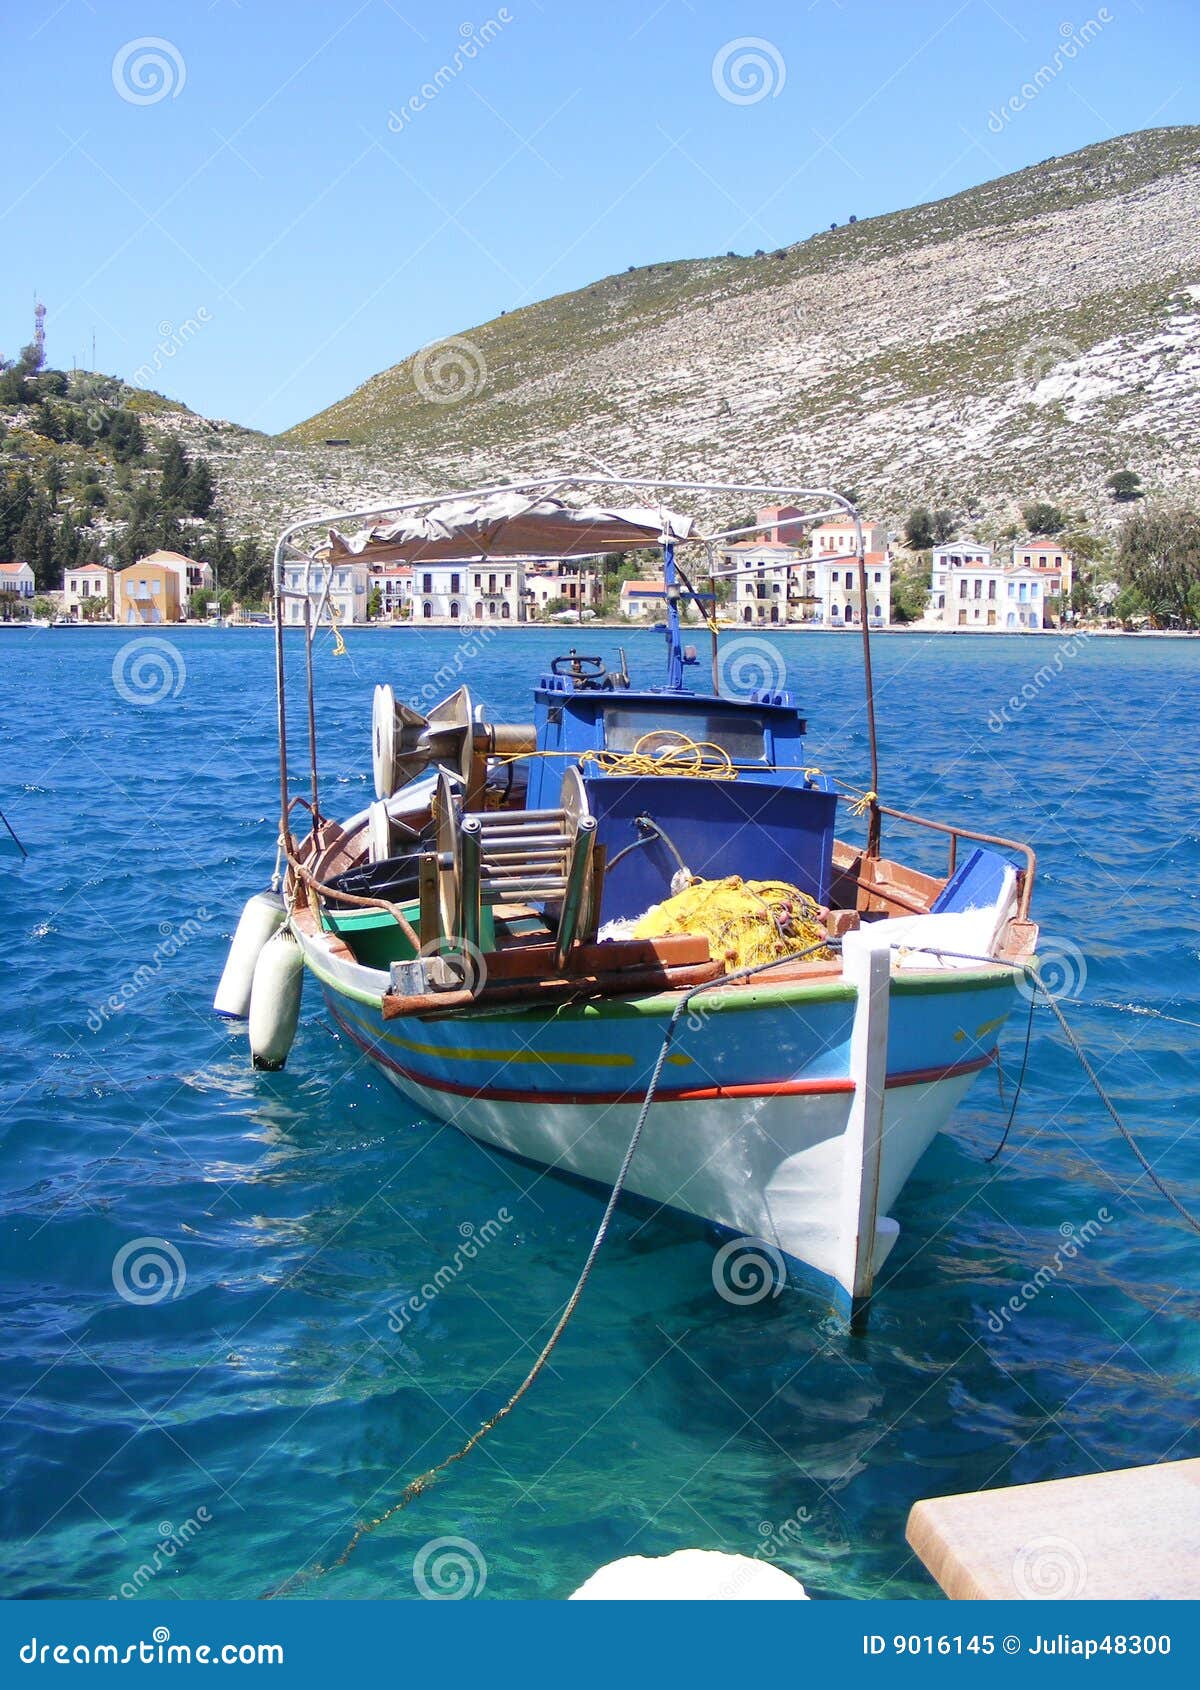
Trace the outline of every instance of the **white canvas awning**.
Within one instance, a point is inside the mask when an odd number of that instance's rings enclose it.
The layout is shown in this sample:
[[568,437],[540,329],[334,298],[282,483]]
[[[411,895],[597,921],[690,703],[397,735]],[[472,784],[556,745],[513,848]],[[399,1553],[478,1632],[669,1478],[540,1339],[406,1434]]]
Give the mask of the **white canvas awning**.
[[572,507],[555,498],[530,499],[526,494],[504,491],[477,501],[464,501],[437,505],[422,515],[409,515],[379,523],[347,536],[333,528],[317,555],[323,559],[354,558],[373,563],[463,561],[481,557],[571,557],[658,544],[665,538],[684,541],[694,533],[692,518],[644,507],[617,511],[596,507]]

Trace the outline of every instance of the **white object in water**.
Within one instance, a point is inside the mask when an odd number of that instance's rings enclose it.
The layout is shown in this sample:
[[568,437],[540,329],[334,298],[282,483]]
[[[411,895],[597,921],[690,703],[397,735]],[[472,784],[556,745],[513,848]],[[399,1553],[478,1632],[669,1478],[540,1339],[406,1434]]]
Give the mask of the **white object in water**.
[[261,950],[255,969],[250,1005],[248,1033],[254,1068],[278,1071],[283,1068],[295,1037],[298,1023],[303,979],[303,953],[290,929],[280,929]]
[[282,897],[273,891],[254,894],[245,904],[229,949],[225,966],[213,1002],[215,1013],[232,1018],[245,1018],[249,1012],[255,967],[262,949],[283,924],[286,914]]
[[803,1584],[779,1568],[761,1559],[713,1551],[681,1550],[663,1557],[628,1556],[601,1567],[571,1596],[570,1600],[738,1600],[808,1600]]

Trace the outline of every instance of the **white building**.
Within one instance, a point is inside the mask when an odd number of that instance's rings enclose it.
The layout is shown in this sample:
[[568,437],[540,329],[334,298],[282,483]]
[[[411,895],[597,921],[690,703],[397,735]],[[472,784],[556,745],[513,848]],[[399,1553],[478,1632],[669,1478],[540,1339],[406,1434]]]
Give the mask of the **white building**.
[[969,540],[941,544],[932,550],[929,618],[945,627],[1016,631],[1041,630],[1049,625],[1045,601],[1061,592],[1062,574],[1051,567],[1016,562],[1022,551],[1041,548],[1015,548],[1011,567],[995,563],[992,548]]
[[112,569],[98,564],[64,569],[62,605],[62,614],[76,621],[83,621],[96,616],[110,618],[113,613],[114,592]]
[[468,612],[470,619],[478,622],[495,620],[524,621],[526,580],[524,562],[519,560],[483,560],[468,565]]
[[0,614],[6,613],[2,600],[11,596],[22,601],[31,601],[35,595],[34,575],[31,566],[24,562],[0,563]]
[[530,611],[540,614],[553,602],[561,599],[570,610],[598,609],[603,600],[603,584],[598,570],[577,567],[564,559],[529,564],[525,574],[525,598]]
[[[730,543],[723,554],[723,567],[734,569],[734,617],[739,623],[772,625],[788,622],[840,628],[861,623],[862,611],[853,522],[847,520],[822,524],[814,531],[807,556],[798,533],[794,546],[777,537],[788,528],[776,525],[787,510],[774,506],[759,513],[767,537]],[[871,627],[890,624],[891,560],[883,527],[877,524],[863,524],[864,542],[882,539],[883,544],[867,551],[864,561],[867,569],[867,613]],[[828,544],[828,552],[816,548]]]
[[[329,593],[326,610],[322,614],[322,622],[328,621],[329,610],[340,627],[366,622],[370,587],[369,569],[365,562],[339,558],[336,564],[321,563],[289,562],[284,571],[285,586],[289,593],[303,594],[307,585],[315,620],[329,581]],[[285,620],[288,625],[304,625],[305,607],[302,598],[290,597],[285,602]]]
[[494,620],[523,621],[522,595],[524,586],[524,566],[513,560],[462,561],[414,564],[412,576],[412,619],[416,622],[453,624]]
[[800,549],[775,539],[733,541],[722,554],[722,568],[737,570],[733,579],[733,601],[735,618],[739,623],[758,624],[782,624],[788,620],[789,592],[803,596],[808,584],[806,577],[811,575],[815,580],[815,572],[803,569]]
[[[810,554],[813,558],[833,556],[855,555],[855,532],[853,519],[846,517],[839,517],[820,524],[812,529],[810,537]],[[888,530],[881,524],[863,521],[862,528],[864,545],[867,552],[889,552]]]
[[409,565],[385,565],[373,567],[370,574],[370,591],[378,590],[380,594],[380,619],[395,620],[410,613],[413,588],[413,568]]
[[627,580],[623,582],[620,591],[620,611],[622,615],[634,619],[665,620],[666,614],[665,588],[663,578]]
[[[844,554],[815,558],[814,596],[819,600],[815,615],[807,619],[834,627],[862,624],[862,591],[857,557]],[[891,623],[891,560],[885,549],[865,553],[867,616],[870,627],[884,627]]]

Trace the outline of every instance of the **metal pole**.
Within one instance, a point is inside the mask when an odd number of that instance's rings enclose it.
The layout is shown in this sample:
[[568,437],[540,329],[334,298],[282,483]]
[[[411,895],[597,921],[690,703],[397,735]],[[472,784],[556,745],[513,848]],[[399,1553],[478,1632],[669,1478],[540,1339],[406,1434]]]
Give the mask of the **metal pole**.
[[292,846],[289,827],[289,804],[287,758],[283,625],[283,550],[286,540],[282,538],[276,548],[274,575],[277,706],[277,726],[279,746],[280,804],[280,839],[285,851],[291,854]]
[[867,857],[876,857],[880,854],[881,820],[877,797],[879,777],[877,739],[876,730],[867,592],[867,570],[861,520],[856,510],[853,515],[858,556],[858,568],[865,693],[871,777],[870,786],[873,795],[868,826]]
[[318,829],[318,780],[313,659],[312,601],[310,596],[305,598],[306,674],[311,782],[312,834],[315,840]]

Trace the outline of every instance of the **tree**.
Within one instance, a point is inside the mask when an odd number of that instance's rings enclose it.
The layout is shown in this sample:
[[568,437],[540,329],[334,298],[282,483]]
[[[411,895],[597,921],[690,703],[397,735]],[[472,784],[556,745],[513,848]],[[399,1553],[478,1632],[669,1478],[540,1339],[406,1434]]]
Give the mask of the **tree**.
[[1105,484],[1114,499],[1119,502],[1131,502],[1144,497],[1140,474],[1127,468],[1116,472],[1108,478]]
[[192,619],[205,620],[208,616],[208,605],[213,599],[213,591],[199,586],[190,593],[188,601],[188,614]]
[[172,511],[185,511],[189,508],[187,498],[190,466],[186,451],[176,436],[170,435],[162,448],[160,459],[161,472],[160,483],[160,496],[163,507]]
[[920,620],[925,614],[929,597],[929,588],[918,576],[894,572],[891,586],[891,618],[895,623],[906,624]]
[[1188,507],[1158,509],[1151,507],[1130,515],[1120,533],[1118,558],[1123,583],[1137,593],[1146,613],[1160,621],[1177,620],[1189,625],[1200,622],[1200,601],[1192,591],[1200,582],[1200,512]]
[[194,516],[203,517],[210,513],[216,496],[216,489],[210,465],[204,458],[198,458],[188,471],[184,491],[185,508]]
[[935,544],[934,520],[932,514],[927,507],[917,506],[910,511],[904,526],[905,543],[913,550],[927,550]]
[[372,589],[368,599],[367,610],[367,616],[369,620],[377,619],[381,613],[383,605],[382,591],[377,583]]
[[140,420],[136,414],[123,407],[108,414],[103,433],[115,463],[123,465],[135,458],[145,454],[145,439]]
[[1046,501],[1036,501],[1022,507],[1022,518],[1031,534],[1049,536],[1059,534],[1066,527],[1066,516],[1060,508]]
[[932,525],[935,542],[939,544],[945,543],[953,539],[957,530],[957,522],[953,513],[945,508],[934,510],[932,518]]
[[32,614],[39,618],[47,618],[53,615],[55,611],[55,607],[52,601],[44,597],[38,596],[32,602]]

